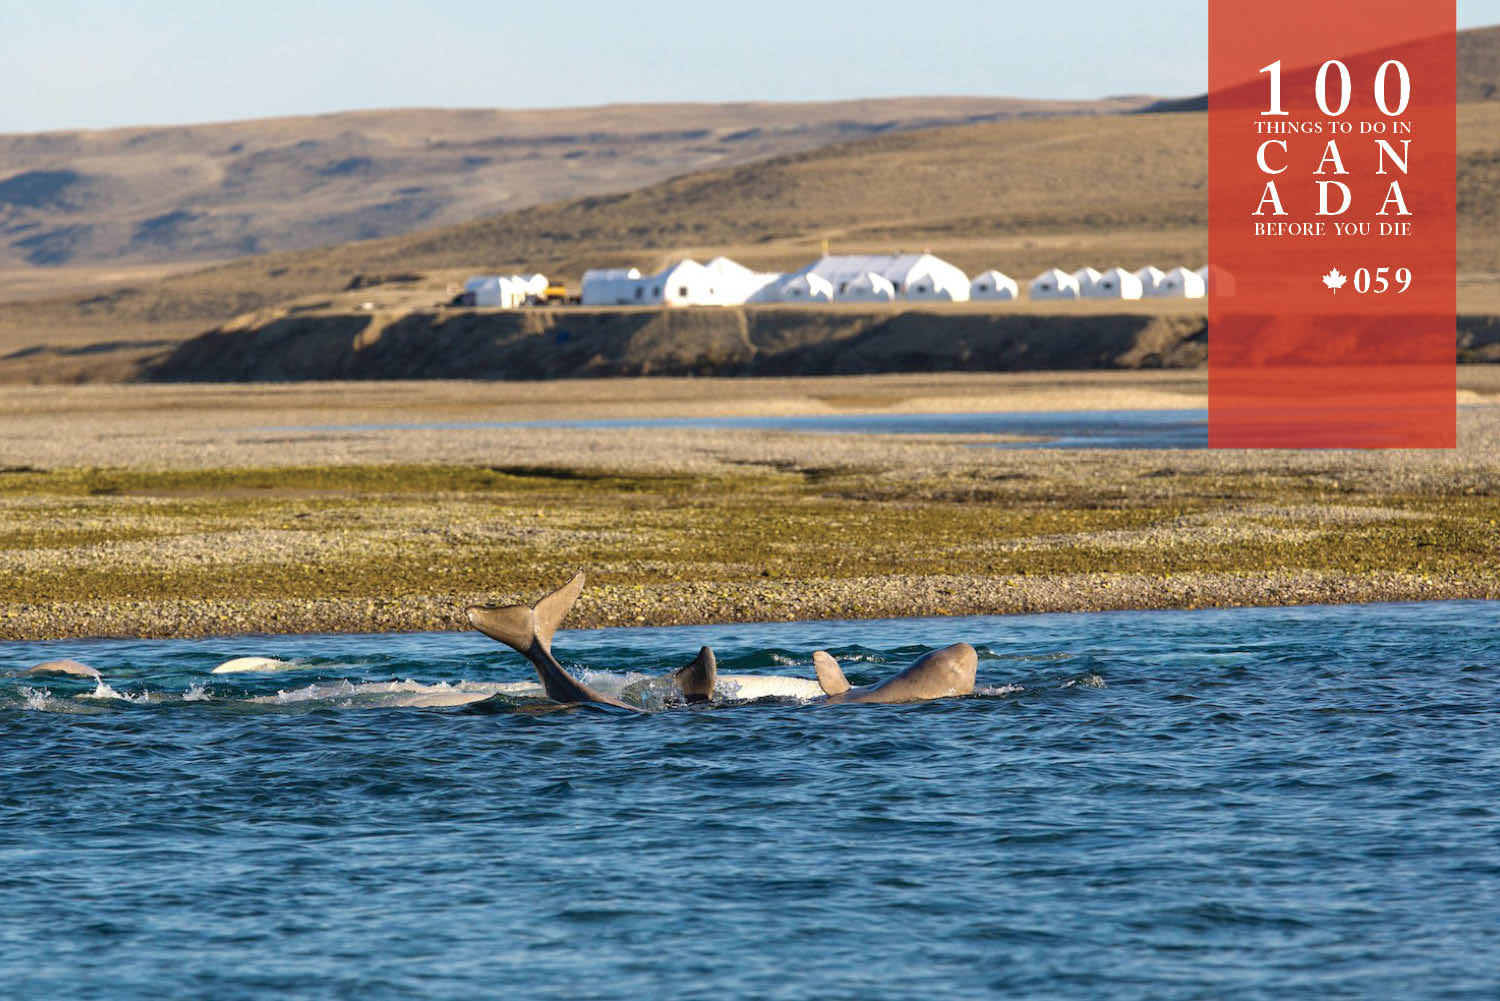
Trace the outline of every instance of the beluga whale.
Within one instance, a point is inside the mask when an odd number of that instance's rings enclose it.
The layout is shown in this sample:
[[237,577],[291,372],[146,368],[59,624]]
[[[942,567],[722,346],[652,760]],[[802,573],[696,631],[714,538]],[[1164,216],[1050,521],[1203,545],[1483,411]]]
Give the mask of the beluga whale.
[[855,688],[850,685],[837,661],[825,651],[819,650],[813,653],[813,663],[819,684],[825,694],[821,704],[859,703],[870,704],[899,704],[968,695],[973,692],[977,668],[977,651],[967,643],[958,643],[927,653],[897,674],[873,685]]
[[53,675],[59,675],[88,678],[97,681],[101,680],[101,673],[94,667],[69,659],[59,659],[41,663],[20,672],[20,676]]

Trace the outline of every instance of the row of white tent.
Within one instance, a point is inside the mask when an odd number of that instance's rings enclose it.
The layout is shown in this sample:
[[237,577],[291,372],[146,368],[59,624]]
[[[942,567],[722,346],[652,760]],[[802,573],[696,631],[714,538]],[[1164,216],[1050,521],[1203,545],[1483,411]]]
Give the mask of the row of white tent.
[[[1195,271],[1180,266],[1165,272],[1150,265],[1132,273],[1117,267],[1103,272],[1087,267],[1071,273],[1054,268],[1037,275],[1029,285],[1029,297],[1034,300],[1177,298],[1201,298],[1206,295],[1210,270],[1206,265]],[[1018,284],[999,272],[984,272],[975,279],[975,298],[1018,299]]]
[[584,273],[580,294],[583,305],[736,305],[746,303],[913,300],[958,301],[969,299],[970,280],[960,269],[930,254],[826,256],[798,271],[789,273],[755,272],[722,255],[703,265],[690,259],[673,264],[656,274],[643,276],[637,269],[594,269]]
[[[688,259],[673,264],[658,273],[644,276],[636,269],[592,269],[584,273],[580,295],[583,305],[735,305],[749,303],[928,301],[1008,300],[1021,297],[1017,281],[992,269],[970,279],[961,269],[930,254],[826,256],[792,273],[755,272],[723,256],[704,264]],[[1201,298],[1206,292],[1208,269],[1193,271],[1180,267],[1165,272],[1148,266],[1134,273],[1116,267],[1102,273],[1087,267],[1071,273],[1052,268],[1031,280],[1028,290],[1031,299],[1137,299],[1145,297]]]

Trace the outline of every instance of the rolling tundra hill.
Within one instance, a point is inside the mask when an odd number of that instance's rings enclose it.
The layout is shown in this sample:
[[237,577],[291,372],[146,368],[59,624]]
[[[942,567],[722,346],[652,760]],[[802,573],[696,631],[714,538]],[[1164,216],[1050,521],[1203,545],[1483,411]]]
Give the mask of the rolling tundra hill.
[[1067,102],[971,98],[912,98],[825,103],[632,105],[552,110],[409,110],[364,112],[203,125],[0,135],[0,271],[213,261],[401,234],[556,200],[636,188],[678,174],[749,161],[875,134],[1042,114],[1088,114],[1136,109],[1146,98]]

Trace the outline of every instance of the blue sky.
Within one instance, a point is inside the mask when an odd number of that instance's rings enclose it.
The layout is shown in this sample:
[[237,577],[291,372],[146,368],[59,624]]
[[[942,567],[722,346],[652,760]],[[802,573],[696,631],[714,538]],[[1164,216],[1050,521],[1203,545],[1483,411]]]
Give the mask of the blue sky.
[[[768,100],[788,101],[941,94],[1081,98],[1127,93],[1186,95],[1206,88],[1206,0],[1150,0],[1144,3],[1068,0],[1063,4],[938,0],[918,4],[873,0],[851,5],[779,0],[739,5],[634,5],[588,1],[526,5],[453,0],[445,5],[371,4],[345,0],[232,4],[85,1],[76,3],[11,3],[0,24],[0,132],[198,122],[386,107],[552,107],[616,102]],[[1500,0],[1459,0],[1460,27],[1500,23]]]

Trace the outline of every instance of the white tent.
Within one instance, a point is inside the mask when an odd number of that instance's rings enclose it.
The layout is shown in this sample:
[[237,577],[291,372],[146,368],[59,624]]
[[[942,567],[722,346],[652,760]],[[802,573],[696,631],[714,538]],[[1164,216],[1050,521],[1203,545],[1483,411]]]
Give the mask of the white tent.
[[1116,267],[1103,272],[1084,293],[1087,298],[1133,300],[1142,298],[1142,282],[1136,275],[1121,268]]
[[872,272],[868,272],[847,283],[842,293],[837,298],[841,301],[893,301],[896,297],[893,283],[881,275]]
[[545,275],[537,273],[526,276],[514,276],[523,282],[530,295],[539,298],[545,295],[546,290],[549,286],[549,281]]
[[1165,273],[1152,265],[1148,265],[1135,272],[1135,276],[1141,283],[1143,296],[1149,297],[1157,295],[1157,290],[1161,280],[1165,277]]
[[776,289],[784,277],[781,273],[769,272],[756,272],[724,256],[720,256],[710,260],[705,267],[718,276],[718,297],[723,304],[735,304],[753,301],[774,301]]
[[778,300],[786,302],[831,302],[834,297],[833,285],[825,278],[815,273],[805,271],[788,276],[778,289]]
[[970,285],[970,298],[976,300],[1013,300],[1019,298],[1019,288],[1016,281],[998,270],[990,269],[975,276]]
[[465,281],[464,291],[472,295],[475,306],[482,307],[515,308],[525,305],[528,293],[524,283],[517,281],[514,276],[474,276]]
[[1080,290],[1077,280],[1071,275],[1056,268],[1052,268],[1035,277],[1029,285],[1029,297],[1034,300],[1068,300],[1080,298]]
[[967,275],[955,266],[932,255],[923,253],[891,255],[846,255],[823,257],[798,273],[814,274],[823,279],[832,287],[834,298],[845,298],[851,284],[867,274],[875,274],[890,282],[895,296],[910,299],[961,301],[968,299],[969,283]]
[[640,283],[642,291],[641,302],[650,305],[684,306],[691,305],[719,305],[724,303],[720,287],[725,284],[723,275],[691,259],[684,259],[651,276],[643,278]]
[[1078,287],[1080,295],[1086,297],[1090,295],[1093,284],[1097,282],[1101,276],[1101,272],[1086,265],[1071,274]]
[[1182,267],[1176,267],[1167,273],[1160,283],[1158,295],[1163,297],[1178,298],[1202,298],[1205,294],[1205,282],[1197,273]]
[[922,254],[908,271],[904,284],[906,298],[916,300],[968,301],[970,292],[970,283],[967,275],[959,268],[930,254]]
[[583,305],[620,305],[640,302],[640,273],[636,268],[616,269],[590,269],[583,273],[580,289],[580,300]]

